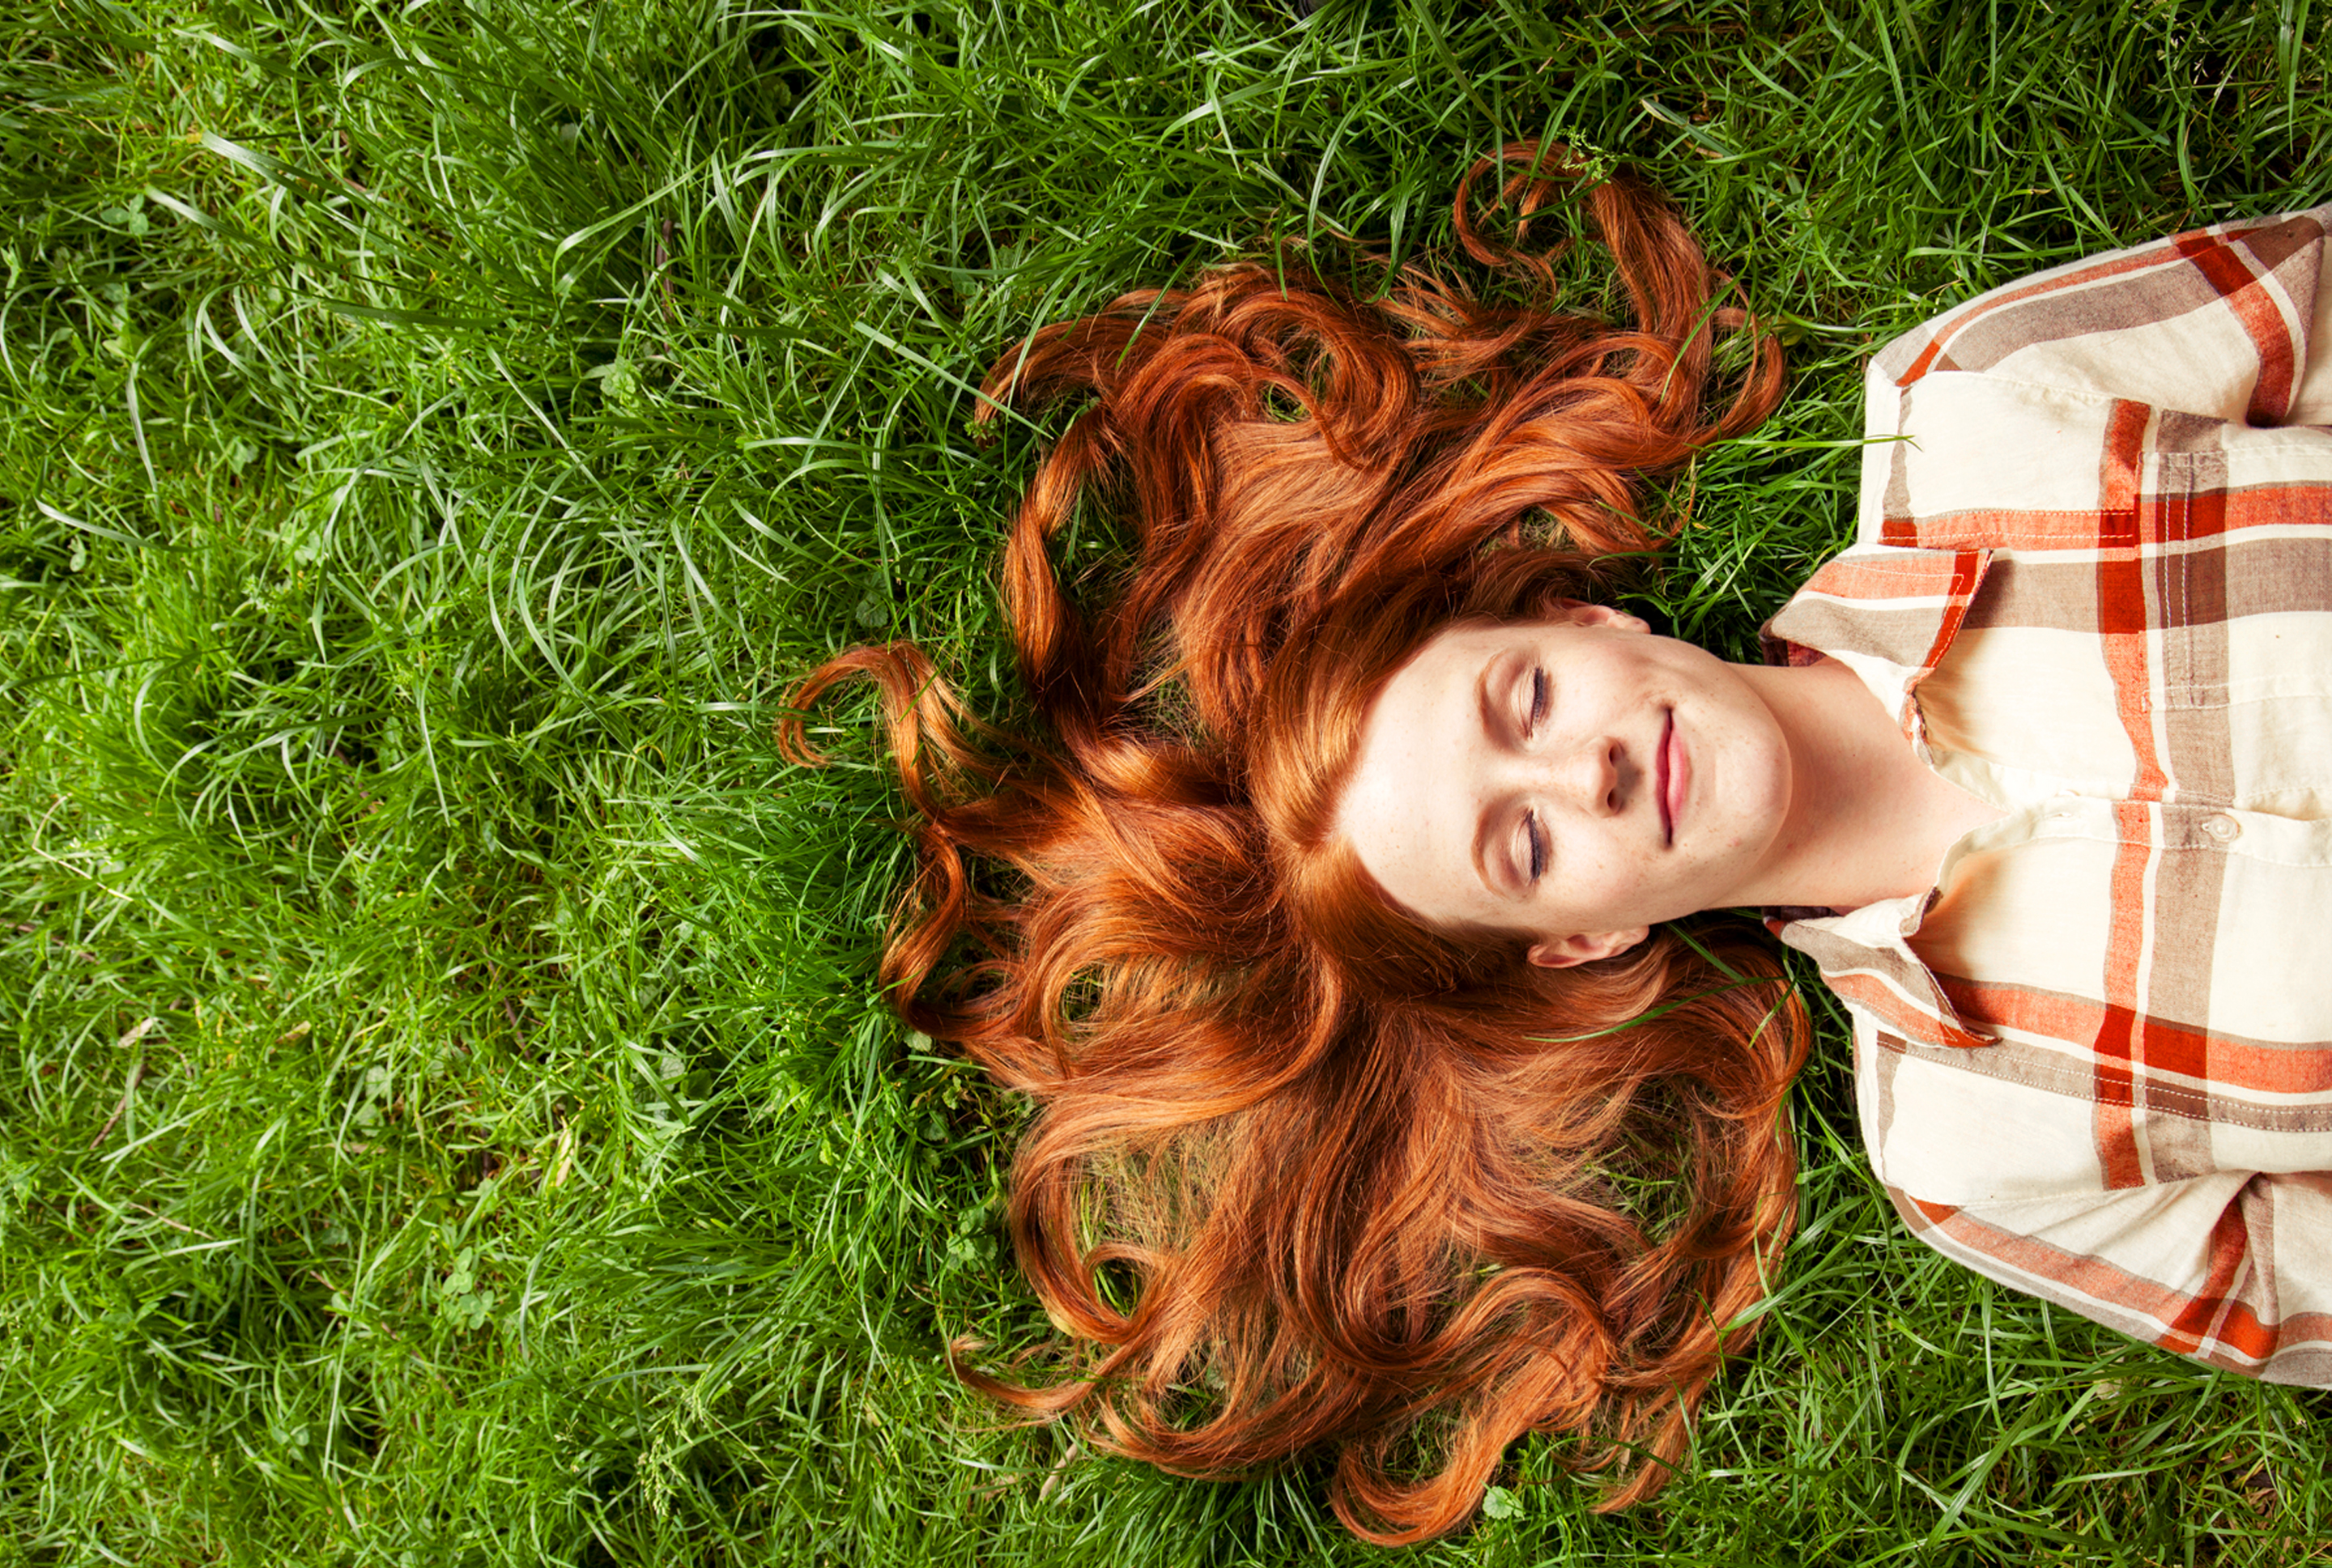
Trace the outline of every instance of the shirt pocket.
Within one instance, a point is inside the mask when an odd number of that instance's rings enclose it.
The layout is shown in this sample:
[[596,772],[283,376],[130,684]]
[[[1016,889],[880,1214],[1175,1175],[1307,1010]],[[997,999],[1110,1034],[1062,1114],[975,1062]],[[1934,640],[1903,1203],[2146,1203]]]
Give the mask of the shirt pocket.
[[2235,704],[2332,697],[2332,442],[2275,445],[2255,441],[2237,444],[2231,430],[2222,449],[2157,454],[2140,506],[2138,534],[2146,616],[2160,666],[2153,698],[2172,709],[2218,709]]
[[2246,575],[2231,556],[2225,541],[2225,468],[2213,452],[2160,454],[2148,495],[2141,500],[2141,559],[2144,563],[2146,620],[2159,632],[2160,679],[2156,698],[2172,709],[2216,709],[2229,705],[2234,674],[2231,624],[2246,612],[2243,603]]

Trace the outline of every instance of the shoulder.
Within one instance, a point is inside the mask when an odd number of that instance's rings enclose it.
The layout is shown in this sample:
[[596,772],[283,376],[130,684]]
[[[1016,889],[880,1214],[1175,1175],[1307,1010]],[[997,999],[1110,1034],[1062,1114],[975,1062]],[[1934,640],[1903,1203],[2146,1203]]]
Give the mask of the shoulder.
[[2324,239],[2332,229],[2332,203],[2312,209],[2204,226],[2050,267],[1992,289],[1938,314],[1883,347],[1869,362],[1871,378],[1900,389],[1940,373],[2016,376],[2026,369],[2073,389],[2117,394],[2081,374],[2067,375],[2068,345],[2083,344],[2089,351],[2073,358],[2109,360],[2115,347],[2146,342],[2157,347],[2165,332],[2190,337],[2200,353],[2215,345],[2235,358],[2253,355],[2279,327],[2304,335],[2308,323],[2304,305],[2316,294]]
[[1866,544],[2094,545],[2100,527],[2125,515],[2144,489],[2154,454],[2258,449],[2263,438],[2307,448],[2278,460],[2277,476],[2320,477],[2332,441],[2318,426],[2332,420],[2332,279],[2321,266],[2332,205],[2245,223],[2213,225],[2065,264],[1988,291],[1934,318],[1884,347],[1868,366],[1858,537]]

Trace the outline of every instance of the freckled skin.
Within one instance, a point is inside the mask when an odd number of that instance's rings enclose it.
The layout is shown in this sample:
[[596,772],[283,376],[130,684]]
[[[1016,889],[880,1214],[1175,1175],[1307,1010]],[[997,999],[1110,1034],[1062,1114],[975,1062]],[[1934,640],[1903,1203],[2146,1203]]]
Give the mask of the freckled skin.
[[[1773,846],[1792,805],[1792,756],[1781,724],[1740,670],[1688,643],[1650,635],[1641,621],[1592,605],[1545,622],[1455,627],[1438,635],[1393,677],[1372,708],[1339,820],[1368,869],[1395,898],[1430,921],[1486,924],[1532,935],[1539,962],[1581,962],[1631,945],[1651,923],[1740,901]],[[1529,876],[1536,838],[1541,875]]]
[[1833,660],[1782,668],[1734,665],[1604,606],[1581,606],[1541,622],[1450,627],[1394,674],[1371,709],[1338,821],[1363,864],[1396,900],[1432,923],[1484,925],[1527,936],[1533,962],[1559,967],[1607,956],[1644,939],[1651,924],[1704,910],[1773,904],[1847,908],[1926,890],[1947,845],[2001,811],[1945,782],[1916,756],[1895,719],[1851,671]]

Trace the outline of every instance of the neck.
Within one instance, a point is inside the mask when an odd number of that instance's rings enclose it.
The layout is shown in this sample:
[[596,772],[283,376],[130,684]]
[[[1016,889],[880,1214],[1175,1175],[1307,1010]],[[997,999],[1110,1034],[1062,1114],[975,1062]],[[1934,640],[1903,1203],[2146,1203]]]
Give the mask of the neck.
[[1876,695],[1847,666],[1829,659],[1803,667],[1741,667],[1741,674],[1763,698],[1791,746],[1793,781],[1790,814],[1754,883],[1766,895],[1747,902],[1846,908],[1928,890],[1944,851],[1966,831],[1999,817],[2000,812],[1941,778],[1921,761]]

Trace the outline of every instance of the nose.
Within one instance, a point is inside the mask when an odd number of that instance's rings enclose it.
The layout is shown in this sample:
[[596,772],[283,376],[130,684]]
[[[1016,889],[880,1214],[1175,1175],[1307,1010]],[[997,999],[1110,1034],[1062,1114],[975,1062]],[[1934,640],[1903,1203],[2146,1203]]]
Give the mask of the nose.
[[1563,756],[1553,759],[1554,786],[1557,796],[1588,817],[1603,818],[1618,815],[1626,803],[1630,767],[1625,747],[1616,738],[1605,736],[1584,739]]

